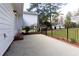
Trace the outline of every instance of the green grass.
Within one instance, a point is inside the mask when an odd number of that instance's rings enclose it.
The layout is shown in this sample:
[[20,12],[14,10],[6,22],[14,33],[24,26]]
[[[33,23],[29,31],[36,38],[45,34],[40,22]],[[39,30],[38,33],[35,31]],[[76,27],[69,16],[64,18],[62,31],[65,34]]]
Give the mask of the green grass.
[[[68,36],[70,40],[71,39],[79,40],[79,28],[70,28],[68,31],[69,31],[68,35],[69,34]],[[67,29],[56,29],[58,30],[53,30],[52,36],[57,37],[62,37],[67,38],[67,33]],[[51,36],[51,32],[49,31],[48,30],[48,35]]]

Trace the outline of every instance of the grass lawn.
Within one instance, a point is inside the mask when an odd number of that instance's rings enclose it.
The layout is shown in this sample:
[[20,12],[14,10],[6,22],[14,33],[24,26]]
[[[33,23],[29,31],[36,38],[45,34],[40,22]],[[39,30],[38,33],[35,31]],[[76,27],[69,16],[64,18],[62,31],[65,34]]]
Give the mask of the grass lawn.
[[[70,40],[71,39],[79,40],[79,28],[71,28],[70,27],[68,35],[69,34],[68,36]],[[58,30],[53,30],[52,36],[57,37],[62,37],[67,38],[67,29],[56,29]],[[51,36],[51,31],[48,31],[48,35]]]

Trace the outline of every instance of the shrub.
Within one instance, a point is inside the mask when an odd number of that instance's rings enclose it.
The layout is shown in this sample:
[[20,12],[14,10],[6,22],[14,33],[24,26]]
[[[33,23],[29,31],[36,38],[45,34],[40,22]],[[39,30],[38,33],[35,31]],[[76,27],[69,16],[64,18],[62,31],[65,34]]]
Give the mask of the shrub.
[[74,43],[78,42],[77,41],[76,39],[72,38],[71,37],[71,42]]
[[27,34],[28,32],[30,29],[31,28],[27,26],[24,28],[23,27],[23,31],[24,29]]

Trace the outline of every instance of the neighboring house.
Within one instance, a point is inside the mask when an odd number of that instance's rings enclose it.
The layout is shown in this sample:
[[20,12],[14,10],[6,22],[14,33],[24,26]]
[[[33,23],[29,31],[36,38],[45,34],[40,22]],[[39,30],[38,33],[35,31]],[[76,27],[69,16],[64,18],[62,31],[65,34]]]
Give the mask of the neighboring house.
[[0,6],[0,55],[3,55],[14,39],[14,37],[16,34],[18,32],[22,29],[23,23],[22,24],[23,20],[23,16],[22,18],[23,14],[23,4],[21,3],[1,3]]
[[60,29],[65,28],[65,26],[60,24],[55,25],[53,26],[52,24],[52,28],[55,29]]
[[34,24],[36,26],[37,26],[38,20],[38,14],[34,12],[28,12],[24,11],[23,13],[24,25],[25,26],[32,26]]
[[63,15],[59,15],[58,20],[56,23],[53,21],[52,28],[55,29],[65,28],[64,23],[64,16]]

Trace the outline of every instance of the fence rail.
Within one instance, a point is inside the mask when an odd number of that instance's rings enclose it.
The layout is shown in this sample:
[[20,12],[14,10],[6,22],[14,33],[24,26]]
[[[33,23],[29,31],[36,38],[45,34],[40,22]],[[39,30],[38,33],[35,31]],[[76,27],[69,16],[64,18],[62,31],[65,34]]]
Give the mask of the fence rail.
[[52,31],[47,31],[47,35],[51,36],[58,38],[63,38],[67,40],[73,40],[79,42],[79,28],[69,28],[67,32],[67,29],[60,29],[52,30],[53,34],[52,36],[51,32]]

